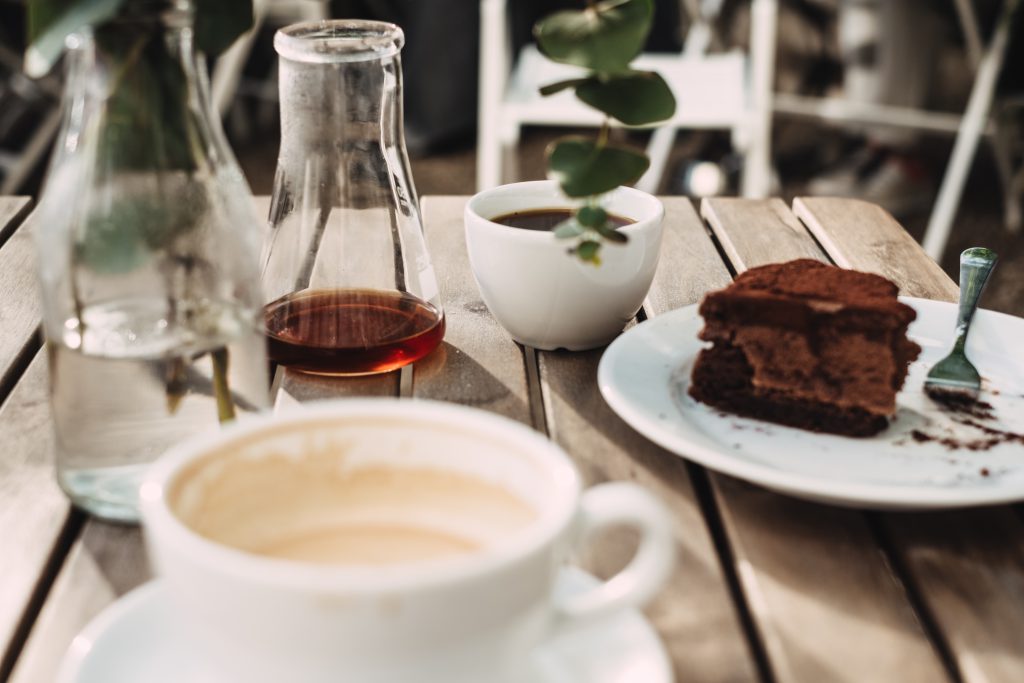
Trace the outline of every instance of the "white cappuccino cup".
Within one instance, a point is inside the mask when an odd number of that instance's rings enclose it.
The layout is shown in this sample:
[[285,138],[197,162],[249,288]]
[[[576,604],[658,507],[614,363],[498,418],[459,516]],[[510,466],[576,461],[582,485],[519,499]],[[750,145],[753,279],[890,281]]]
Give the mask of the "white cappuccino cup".
[[[151,467],[140,490],[144,532],[154,567],[169,592],[182,629],[226,680],[387,683],[509,682],[522,680],[532,650],[548,636],[649,600],[673,568],[674,546],[671,517],[652,495],[632,483],[608,483],[583,491],[577,470],[559,447],[526,426],[475,409],[425,401],[370,399],[327,402],[284,417],[263,417],[183,444]],[[553,595],[555,579],[567,558],[601,528],[624,525],[636,528],[641,536],[637,552],[623,571],[587,592],[558,600]]]

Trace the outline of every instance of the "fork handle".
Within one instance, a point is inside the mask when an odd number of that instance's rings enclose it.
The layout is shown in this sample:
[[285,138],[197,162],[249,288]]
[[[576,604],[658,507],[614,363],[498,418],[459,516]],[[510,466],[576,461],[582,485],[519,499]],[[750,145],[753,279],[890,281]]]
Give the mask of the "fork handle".
[[960,296],[956,332],[955,349],[962,352],[965,346],[970,326],[980,298],[998,259],[998,255],[990,249],[979,247],[975,247],[964,250],[960,257]]

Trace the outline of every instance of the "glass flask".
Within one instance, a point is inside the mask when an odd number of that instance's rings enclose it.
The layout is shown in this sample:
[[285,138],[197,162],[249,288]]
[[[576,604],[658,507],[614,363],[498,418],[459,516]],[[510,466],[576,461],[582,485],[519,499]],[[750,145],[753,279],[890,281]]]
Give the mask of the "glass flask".
[[279,57],[282,138],[270,212],[270,232],[264,249],[262,273],[270,360],[303,372],[328,375],[359,375],[390,371],[420,359],[436,348],[444,336],[445,322],[437,284],[424,239],[418,201],[410,173],[403,132],[401,50],[404,40],[402,29],[390,23],[357,20],[300,23],[278,31],[274,41]]
[[120,521],[137,520],[138,479],[148,464],[182,439],[268,405],[267,361],[258,273],[262,227],[249,190],[210,107],[204,64],[193,48],[192,5],[178,1],[125,3],[116,19],[69,39],[63,122],[34,221],[40,279],[59,484],[75,504],[100,517]]

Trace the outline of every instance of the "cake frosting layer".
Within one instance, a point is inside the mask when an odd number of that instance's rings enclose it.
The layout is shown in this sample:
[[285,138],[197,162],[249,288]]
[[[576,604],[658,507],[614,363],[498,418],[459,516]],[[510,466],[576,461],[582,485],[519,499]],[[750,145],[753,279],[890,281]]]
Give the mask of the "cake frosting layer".
[[[726,410],[815,430],[861,435],[885,428],[886,418],[895,411],[895,396],[905,379],[908,365],[921,350],[906,338],[906,329],[916,316],[914,310],[897,300],[897,285],[877,275],[844,269],[807,259],[755,268],[740,275],[728,288],[707,294],[699,310],[706,321],[700,338],[714,343],[712,349],[701,352],[696,362],[691,392],[698,399]],[[851,425],[841,425],[844,414]]]

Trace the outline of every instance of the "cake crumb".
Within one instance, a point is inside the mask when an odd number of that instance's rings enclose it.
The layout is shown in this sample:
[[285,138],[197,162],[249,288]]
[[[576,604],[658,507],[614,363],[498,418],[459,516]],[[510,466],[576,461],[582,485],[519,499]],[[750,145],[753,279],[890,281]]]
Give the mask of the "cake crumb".
[[911,431],[911,436],[915,442],[922,443],[933,441],[936,438],[928,434],[917,429]]
[[932,390],[926,392],[931,399],[942,408],[954,413],[987,420],[995,418],[993,405],[987,402],[972,397],[962,392],[950,391],[940,391]]

